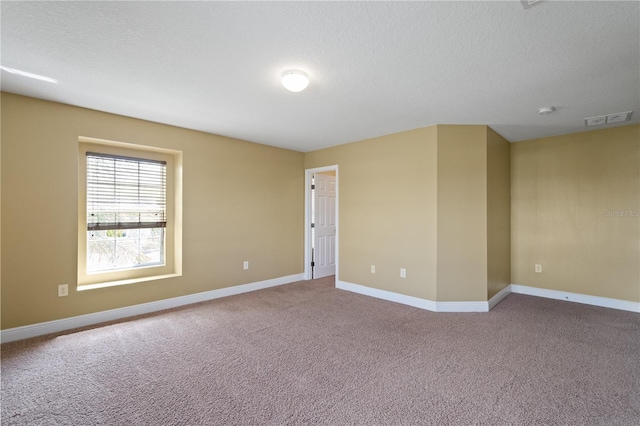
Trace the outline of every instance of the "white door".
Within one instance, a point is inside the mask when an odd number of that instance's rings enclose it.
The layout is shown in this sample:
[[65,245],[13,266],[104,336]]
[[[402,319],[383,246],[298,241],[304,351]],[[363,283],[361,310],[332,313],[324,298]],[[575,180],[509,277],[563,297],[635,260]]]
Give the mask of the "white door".
[[336,177],[334,176],[319,174],[314,174],[314,181],[315,186],[314,195],[314,248],[313,253],[314,271],[313,278],[321,278],[335,274],[335,246],[336,224]]

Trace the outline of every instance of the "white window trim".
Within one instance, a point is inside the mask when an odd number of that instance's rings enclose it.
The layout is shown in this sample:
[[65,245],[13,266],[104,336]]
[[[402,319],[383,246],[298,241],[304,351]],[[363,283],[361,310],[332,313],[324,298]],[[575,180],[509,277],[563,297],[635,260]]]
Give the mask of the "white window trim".
[[[78,291],[163,279],[182,275],[182,152],[174,150],[86,137],[79,137],[78,221],[78,250],[77,273],[77,287]],[[86,212],[86,151],[101,152],[107,154],[128,156],[158,160],[163,160],[167,162],[167,219],[165,265],[144,267],[115,271],[86,274],[86,265],[87,235]]]

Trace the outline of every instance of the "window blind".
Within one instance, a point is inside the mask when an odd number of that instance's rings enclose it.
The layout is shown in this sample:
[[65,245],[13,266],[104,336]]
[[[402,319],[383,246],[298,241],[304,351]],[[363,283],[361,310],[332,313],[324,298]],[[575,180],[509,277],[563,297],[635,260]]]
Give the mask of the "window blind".
[[166,228],[166,162],[129,157],[87,152],[87,231],[152,228]]

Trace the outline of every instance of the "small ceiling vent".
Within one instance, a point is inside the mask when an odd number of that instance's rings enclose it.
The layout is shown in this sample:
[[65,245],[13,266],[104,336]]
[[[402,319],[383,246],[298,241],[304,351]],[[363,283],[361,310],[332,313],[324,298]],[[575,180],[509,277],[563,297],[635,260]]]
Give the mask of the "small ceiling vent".
[[521,2],[524,8],[526,9],[530,8],[535,5],[542,2],[544,0],[521,0]]
[[628,121],[631,119],[632,111],[617,113],[611,114],[604,116],[599,116],[595,117],[585,118],[585,126],[588,127],[617,123]]

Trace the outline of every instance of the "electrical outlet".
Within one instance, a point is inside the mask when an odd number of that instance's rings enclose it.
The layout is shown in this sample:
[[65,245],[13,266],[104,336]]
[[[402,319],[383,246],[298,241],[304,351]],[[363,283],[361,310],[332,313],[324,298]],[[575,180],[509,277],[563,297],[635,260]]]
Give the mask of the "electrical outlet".
[[406,269],[404,268],[400,268],[400,277],[402,278],[406,278]]
[[68,296],[68,285],[66,284],[61,284],[63,285],[58,285],[58,297],[63,297]]
[[243,268],[244,270],[248,270],[249,268],[249,263],[248,261],[244,261],[243,264]]
[[375,269],[375,265],[371,265],[371,273],[374,274],[375,274],[376,270]]
[[535,269],[534,269],[536,273],[542,273],[542,265],[540,264],[535,264]]

